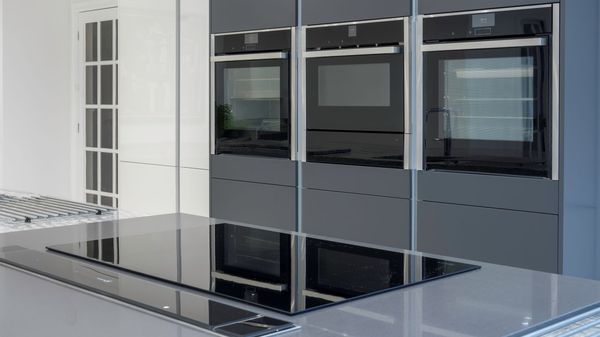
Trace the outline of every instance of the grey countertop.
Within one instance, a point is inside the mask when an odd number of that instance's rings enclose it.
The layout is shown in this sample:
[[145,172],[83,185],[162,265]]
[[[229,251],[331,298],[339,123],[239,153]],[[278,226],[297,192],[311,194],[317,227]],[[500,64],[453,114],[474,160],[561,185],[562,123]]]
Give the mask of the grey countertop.
[[[478,337],[515,335],[549,321],[600,303],[600,282],[482,263],[482,269],[448,278],[382,294],[291,317],[274,313],[204,294],[205,297],[293,322],[303,327],[285,336],[338,337],[344,336],[413,337]],[[61,336],[100,336],[104,337],[165,336],[190,337],[211,336],[211,334],[84,292],[6,267],[0,266],[0,337]],[[163,231],[176,227],[207,226],[209,222],[207,218],[187,217],[179,224],[174,224],[168,216],[129,219],[125,225],[115,221],[11,233],[0,235],[0,246],[18,245],[43,251],[46,245],[109,237],[116,231],[123,235]]]

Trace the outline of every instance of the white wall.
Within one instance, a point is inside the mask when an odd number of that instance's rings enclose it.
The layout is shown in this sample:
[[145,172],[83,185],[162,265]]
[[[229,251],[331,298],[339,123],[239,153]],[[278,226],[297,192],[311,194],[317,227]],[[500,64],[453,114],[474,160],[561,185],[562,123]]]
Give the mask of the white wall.
[[3,100],[1,106],[3,113],[0,135],[0,154],[0,188],[25,191],[69,198],[71,194],[71,173],[70,169],[72,124],[71,119],[71,13],[70,0],[3,0],[2,17],[2,91]]

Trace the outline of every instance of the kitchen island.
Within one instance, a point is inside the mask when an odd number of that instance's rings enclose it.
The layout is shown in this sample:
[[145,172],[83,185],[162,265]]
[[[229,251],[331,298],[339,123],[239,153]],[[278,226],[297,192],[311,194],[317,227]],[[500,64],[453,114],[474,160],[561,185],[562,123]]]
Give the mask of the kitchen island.
[[[555,321],[595,307],[600,301],[600,282],[476,262],[481,269],[356,300],[293,316],[283,314],[206,293],[196,292],[211,300],[294,323],[301,328],[284,334],[290,336],[332,337],[337,336],[412,336],[484,337],[491,336],[519,336]],[[212,334],[122,303],[5,266],[0,266],[0,337],[41,336],[178,336],[189,337],[212,336]],[[163,232],[176,229],[209,228],[211,219],[184,215],[159,216],[2,234],[0,238],[0,247],[17,246],[44,252],[47,246],[114,237],[116,233],[122,237]],[[204,237],[181,237],[200,245],[210,245],[209,234]],[[152,280],[163,285],[179,289],[174,285]],[[189,289],[179,288],[183,291],[195,292]]]

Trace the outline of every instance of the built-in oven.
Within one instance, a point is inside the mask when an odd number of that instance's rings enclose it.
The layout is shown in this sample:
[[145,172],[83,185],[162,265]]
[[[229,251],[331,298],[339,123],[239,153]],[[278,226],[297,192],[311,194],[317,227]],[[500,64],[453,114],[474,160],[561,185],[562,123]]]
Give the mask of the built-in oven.
[[211,276],[213,280],[212,287],[215,292],[248,301],[289,311],[291,303],[290,297],[296,282],[292,280],[293,252],[292,236],[288,234],[225,223],[213,225],[212,232],[213,256],[214,262],[212,267]]
[[211,71],[213,82],[211,89],[211,114],[212,118],[211,147],[211,154],[229,154],[285,158],[290,158],[294,152],[292,148],[293,131],[292,125],[294,106],[291,93],[295,87],[292,69],[295,63],[293,57],[294,31],[290,28],[213,35],[211,41],[212,46]]
[[422,97],[424,149],[424,168],[428,170],[445,170],[529,176],[558,179],[558,35],[558,5],[542,5],[528,7],[472,12],[422,16]]
[[304,160],[310,162],[400,168],[404,168],[405,136],[408,125],[407,73],[408,59],[405,51],[408,31],[406,18],[312,26],[303,27],[304,43],[303,53],[302,92],[304,127]]

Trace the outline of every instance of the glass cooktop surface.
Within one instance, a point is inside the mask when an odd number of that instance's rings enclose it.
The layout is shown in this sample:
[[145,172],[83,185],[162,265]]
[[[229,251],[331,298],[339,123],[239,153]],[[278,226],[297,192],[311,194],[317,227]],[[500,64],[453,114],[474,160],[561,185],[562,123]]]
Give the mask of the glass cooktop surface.
[[403,251],[395,251],[314,238],[294,233],[283,233],[252,227],[223,223],[208,226],[131,236],[125,235],[47,247],[49,251],[83,259],[240,301],[290,315],[296,314],[355,299],[443,278],[478,269],[480,266],[428,257]]

